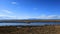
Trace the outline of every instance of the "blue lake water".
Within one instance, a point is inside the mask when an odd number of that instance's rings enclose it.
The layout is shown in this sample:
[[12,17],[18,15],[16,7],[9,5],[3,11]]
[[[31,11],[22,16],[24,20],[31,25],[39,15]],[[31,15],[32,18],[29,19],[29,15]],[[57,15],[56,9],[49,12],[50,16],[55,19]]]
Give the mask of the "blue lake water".
[[37,25],[35,26],[40,25],[51,24],[60,24],[60,23],[56,22],[58,23],[51,22],[45,23],[47,22],[42,23],[42,22],[39,23],[37,22],[33,23],[0,23],[0,26],[8,26],[13,25],[11,26],[18,25]]

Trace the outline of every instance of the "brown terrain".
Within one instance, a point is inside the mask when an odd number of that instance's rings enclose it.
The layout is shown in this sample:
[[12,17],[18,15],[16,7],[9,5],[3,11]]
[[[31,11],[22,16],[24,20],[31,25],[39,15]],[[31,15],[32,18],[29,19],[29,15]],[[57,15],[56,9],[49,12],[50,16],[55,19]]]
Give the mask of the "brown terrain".
[[31,26],[26,26],[22,27],[10,26],[0,26],[0,34],[60,34],[60,25],[51,25],[53,26],[49,25],[46,25],[42,26],[33,26],[35,27]]
[[60,20],[0,20],[0,24],[1,22],[10,23],[12,22],[13,23],[17,22],[18,23],[29,23],[34,22],[32,23],[37,22],[56,22],[54,23],[59,22],[60,22]]

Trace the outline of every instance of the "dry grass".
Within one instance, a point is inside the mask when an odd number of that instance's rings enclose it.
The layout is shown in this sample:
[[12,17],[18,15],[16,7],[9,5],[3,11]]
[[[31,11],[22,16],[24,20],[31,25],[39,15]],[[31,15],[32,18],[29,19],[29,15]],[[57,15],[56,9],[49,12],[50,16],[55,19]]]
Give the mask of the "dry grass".
[[12,27],[10,26],[11,27],[4,26],[6,27],[0,27],[0,34],[60,34],[60,26],[56,26],[58,25],[54,26],[44,26],[32,27],[22,27],[18,28],[16,27]]

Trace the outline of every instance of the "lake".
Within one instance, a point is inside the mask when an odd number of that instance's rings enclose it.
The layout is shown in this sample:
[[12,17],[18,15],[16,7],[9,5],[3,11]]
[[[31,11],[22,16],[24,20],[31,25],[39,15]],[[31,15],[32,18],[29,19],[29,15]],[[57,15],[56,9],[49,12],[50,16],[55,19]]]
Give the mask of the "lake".
[[60,24],[58,21],[57,23],[51,22],[42,22],[44,23],[40,22],[41,23],[37,22],[33,22],[35,23],[0,23],[0,26],[9,26],[13,25],[11,26],[20,25],[31,25],[35,26],[40,25],[51,24]]

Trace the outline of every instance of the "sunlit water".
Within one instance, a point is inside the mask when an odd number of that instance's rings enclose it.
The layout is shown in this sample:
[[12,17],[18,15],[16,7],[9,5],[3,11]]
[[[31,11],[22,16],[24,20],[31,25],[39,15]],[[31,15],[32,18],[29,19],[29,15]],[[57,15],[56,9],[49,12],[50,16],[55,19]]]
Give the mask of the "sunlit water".
[[39,25],[43,25],[48,24],[46,25],[51,24],[60,24],[60,23],[56,22],[58,23],[51,22],[45,23],[47,22],[42,23],[42,22],[39,23],[37,22],[33,23],[0,23],[0,26],[10,26],[21,25],[34,25],[32,26],[36,25],[35,26]]

